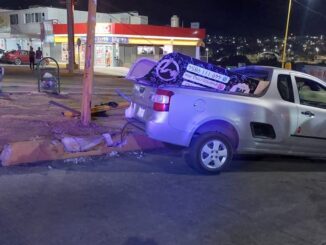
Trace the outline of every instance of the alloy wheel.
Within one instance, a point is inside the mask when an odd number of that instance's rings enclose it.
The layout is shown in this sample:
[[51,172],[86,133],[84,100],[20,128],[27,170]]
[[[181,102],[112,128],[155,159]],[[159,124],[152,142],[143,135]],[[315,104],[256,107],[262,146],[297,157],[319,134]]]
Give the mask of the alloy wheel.
[[209,169],[215,169],[219,168],[225,163],[227,159],[229,154],[228,149],[225,144],[221,141],[216,139],[212,140],[211,140],[204,144],[201,150],[200,154],[200,158],[204,166]]

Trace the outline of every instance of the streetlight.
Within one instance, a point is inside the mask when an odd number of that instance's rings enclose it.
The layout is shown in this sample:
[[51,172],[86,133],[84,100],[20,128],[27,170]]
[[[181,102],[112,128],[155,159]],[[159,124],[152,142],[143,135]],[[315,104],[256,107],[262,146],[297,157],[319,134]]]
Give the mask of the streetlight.
[[286,47],[287,45],[288,33],[290,18],[292,6],[292,0],[289,0],[289,4],[288,11],[286,27],[284,41],[283,53],[282,62],[282,68],[286,67],[285,66],[286,58],[286,52],[287,48]]
[[208,53],[209,49],[208,48],[204,49],[206,50],[206,61],[208,64]]
[[[319,50],[321,50],[317,47],[315,48],[316,52],[317,56],[318,56]],[[318,57],[317,57],[317,58],[318,58]]]
[[317,61],[318,61],[318,55],[320,50],[319,47],[315,47],[316,55],[314,60]]

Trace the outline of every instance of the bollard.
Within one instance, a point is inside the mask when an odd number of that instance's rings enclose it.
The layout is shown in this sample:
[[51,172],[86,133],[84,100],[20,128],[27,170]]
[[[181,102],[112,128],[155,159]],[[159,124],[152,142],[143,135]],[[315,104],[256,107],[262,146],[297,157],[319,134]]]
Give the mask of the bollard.
[[4,74],[4,67],[0,67],[0,94],[2,91],[2,82]]

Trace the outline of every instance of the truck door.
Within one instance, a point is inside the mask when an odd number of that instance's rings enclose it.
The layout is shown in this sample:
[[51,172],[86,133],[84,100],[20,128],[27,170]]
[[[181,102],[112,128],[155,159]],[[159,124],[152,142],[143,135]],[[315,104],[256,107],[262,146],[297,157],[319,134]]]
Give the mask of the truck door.
[[296,138],[296,143],[295,147],[299,152],[316,153],[324,152],[326,145],[326,86],[320,81],[316,81],[306,77],[297,75],[293,75],[295,81],[295,85],[296,101],[298,104],[298,127],[296,131],[292,136]]
[[297,116],[297,105],[295,101],[293,89],[294,81],[288,71],[283,73],[276,73],[274,78],[272,78],[277,80],[277,82],[275,85],[271,84],[271,86],[278,86],[274,89],[271,87],[270,91],[277,91],[278,95],[276,94],[274,95],[276,99],[273,104],[274,104],[274,113],[277,122],[274,126],[276,134],[280,140],[278,146],[278,151],[292,152],[294,138],[290,136],[296,131],[298,121]]

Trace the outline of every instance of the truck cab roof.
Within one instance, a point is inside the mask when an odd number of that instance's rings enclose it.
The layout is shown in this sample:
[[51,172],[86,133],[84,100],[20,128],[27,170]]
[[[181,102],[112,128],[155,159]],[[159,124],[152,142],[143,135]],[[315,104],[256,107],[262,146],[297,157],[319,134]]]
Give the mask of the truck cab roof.
[[324,82],[316,77],[309,75],[309,74],[297,71],[285,69],[277,67],[267,66],[262,66],[252,65],[250,66],[246,66],[238,68],[232,69],[234,72],[245,75],[249,77],[254,78],[260,80],[271,81],[273,73],[277,72],[278,73],[286,74],[290,74],[302,76],[315,80],[320,80],[323,84]]

